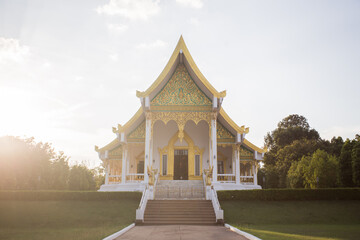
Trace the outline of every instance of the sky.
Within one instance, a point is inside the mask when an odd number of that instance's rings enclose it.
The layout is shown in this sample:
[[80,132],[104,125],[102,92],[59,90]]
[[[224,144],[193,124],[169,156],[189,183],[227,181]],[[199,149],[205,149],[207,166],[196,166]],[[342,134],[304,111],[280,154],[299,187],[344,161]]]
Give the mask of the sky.
[[306,117],[311,127],[316,129],[324,139],[331,139],[334,135],[352,139],[360,130],[360,1],[302,0],[247,0],[222,1],[202,0],[80,0],[75,1],[15,0],[0,0],[0,136],[11,135],[23,137],[35,137],[35,141],[50,142],[57,151],[64,151],[71,159],[71,163],[84,163],[91,167],[101,164],[93,145],[104,146],[115,138],[111,127],[126,123],[140,107],[140,101],[136,96],[136,90],[144,91],[152,84],[164,68],[174,49],[181,34],[195,62],[208,81],[219,91],[228,90],[222,106],[237,124],[251,127],[247,139],[259,146],[263,146],[266,133],[275,129],[279,121],[290,114],[299,114]]

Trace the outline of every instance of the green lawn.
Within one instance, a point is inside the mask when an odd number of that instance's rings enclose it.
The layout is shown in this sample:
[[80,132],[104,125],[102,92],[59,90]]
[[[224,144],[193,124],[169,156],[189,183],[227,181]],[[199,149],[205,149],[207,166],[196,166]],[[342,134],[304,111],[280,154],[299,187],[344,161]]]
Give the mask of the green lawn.
[[340,240],[360,239],[360,201],[222,201],[221,205],[224,210],[225,218],[225,222],[247,232],[248,232],[264,240],[323,240],[328,239],[335,240]]
[[13,239],[40,240],[44,239],[61,240],[67,239],[92,240],[99,240],[125,227],[134,222],[135,218],[135,210],[140,202],[132,200],[112,200],[110,201],[0,201],[0,240]]

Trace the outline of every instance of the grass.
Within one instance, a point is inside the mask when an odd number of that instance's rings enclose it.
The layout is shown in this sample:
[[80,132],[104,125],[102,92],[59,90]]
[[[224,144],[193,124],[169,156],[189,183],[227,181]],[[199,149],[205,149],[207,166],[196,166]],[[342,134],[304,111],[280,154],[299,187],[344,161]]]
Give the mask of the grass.
[[45,239],[60,240],[66,239],[91,240],[99,240],[131,224],[135,219],[135,210],[139,203],[138,201],[123,199],[125,200],[95,201],[0,201],[0,239],[5,240],[25,239],[30,240],[41,240]]
[[248,232],[264,240],[345,240],[360,239],[360,201],[221,201],[221,205],[224,210],[225,218],[225,222],[247,232]]

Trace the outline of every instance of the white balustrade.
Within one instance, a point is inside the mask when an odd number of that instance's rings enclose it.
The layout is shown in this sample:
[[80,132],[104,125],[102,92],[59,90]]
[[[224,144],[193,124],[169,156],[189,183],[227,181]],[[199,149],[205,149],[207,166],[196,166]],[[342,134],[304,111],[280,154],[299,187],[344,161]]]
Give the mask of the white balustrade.
[[235,174],[218,174],[217,176],[218,182],[223,183],[234,183],[236,182],[236,178]]
[[144,174],[142,173],[128,173],[126,176],[126,182],[130,182],[128,183],[135,182],[140,182],[144,181]]

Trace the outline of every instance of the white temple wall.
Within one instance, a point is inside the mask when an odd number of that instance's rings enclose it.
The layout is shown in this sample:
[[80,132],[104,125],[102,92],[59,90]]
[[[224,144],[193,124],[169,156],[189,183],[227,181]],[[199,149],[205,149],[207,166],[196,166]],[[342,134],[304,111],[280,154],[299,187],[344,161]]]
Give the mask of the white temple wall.
[[154,123],[153,136],[153,160],[155,160],[155,163],[153,163],[153,168],[156,168],[160,170],[160,159],[159,148],[163,148],[168,145],[168,143],[172,137],[178,130],[178,129],[177,125],[175,121],[170,121],[165,125],[162,121],[158,121]]
[[194,142],[194,145],[204,150],[203,153],[203,157],[202,162],[203,164],[202,169],[208,169],[209,167],[209,128],[208,123],[204,121],[200,121],[197,125],[192,121],[188,121],[185,126],[184,130],[190,137]]

